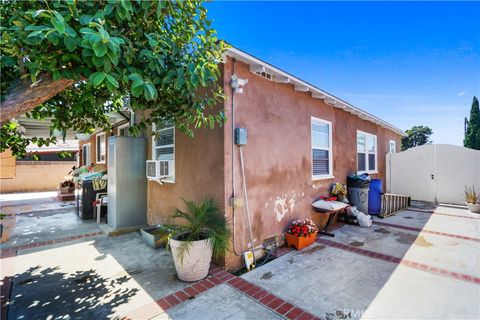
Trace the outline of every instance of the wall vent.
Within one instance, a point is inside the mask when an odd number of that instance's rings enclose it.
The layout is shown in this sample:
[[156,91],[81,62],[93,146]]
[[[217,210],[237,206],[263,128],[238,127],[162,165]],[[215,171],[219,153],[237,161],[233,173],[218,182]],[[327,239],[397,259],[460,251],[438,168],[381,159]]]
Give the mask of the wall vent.
[[256,74],[267,79],[271,81],[273,81],[273,77],[274,78],[272,74],[265,72],[256,72]]

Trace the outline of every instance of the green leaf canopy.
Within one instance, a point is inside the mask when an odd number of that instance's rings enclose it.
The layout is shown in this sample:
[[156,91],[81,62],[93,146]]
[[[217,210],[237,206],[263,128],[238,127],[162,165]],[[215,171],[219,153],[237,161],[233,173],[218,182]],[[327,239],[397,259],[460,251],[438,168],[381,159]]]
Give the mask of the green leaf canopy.
[[[53,118],[52,129],[64,131],[69,128],[81,132],[91,132],[99,127],[109,129],[106,113],[125,108],[125,103],[134,110],[149,110],[147,118],[142,119],[131,131],[138,134],[150,123],[172,123],[191,136],[194,128],[224,122],[223,112],[212,108],[225,99],[219,81],[219,67],[225,47],[224,43],[216,38],[216,33],[207,17],[207,12],[201,1],[102,1],[70,0],[66,1],[3,1],[0,9],[1,27],[1,57],[0,66],[2,70],[1,95],[2,102],[7,101],[13,87],[18,87],[19,82],[30,84],[46,76],[56,81],[75,79],[75,84],[40,105],[32,107],[28,116],[39,119]],[[20,156],[24,148],[12,144],[19,141],[17,132],[14,139],[8,139],[16,131],[2,118],[1,151],[10,148]]]

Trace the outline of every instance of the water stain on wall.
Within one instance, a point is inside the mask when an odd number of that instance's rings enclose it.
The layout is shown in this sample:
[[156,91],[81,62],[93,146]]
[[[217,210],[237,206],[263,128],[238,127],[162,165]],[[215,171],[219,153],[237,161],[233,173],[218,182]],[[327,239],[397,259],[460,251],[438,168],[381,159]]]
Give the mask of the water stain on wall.
[[276,218],[277,222],[281,222],[287,215],[293,215],[297,204],[300,201],[304,198],[304,192],[298,193],[296,191],[292,191],[292,192],[279,196],[275,198],[271,197],[264,205],[267,210],[270,206],[271,207]]

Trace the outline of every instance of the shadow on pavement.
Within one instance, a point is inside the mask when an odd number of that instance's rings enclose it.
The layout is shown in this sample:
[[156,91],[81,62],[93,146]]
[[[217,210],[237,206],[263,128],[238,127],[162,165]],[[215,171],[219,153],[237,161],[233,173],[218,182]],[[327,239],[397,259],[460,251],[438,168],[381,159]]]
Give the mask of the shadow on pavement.
[[51,268],[44,268],[37,266],[29,269],[23,273],[15,275],[11,295],[11,303],[9,307],[8,319],[104,319],[114,314],[114,309],[119,306],[128,302],[140,290],[135,288],[125,288],[121,286],[131,278],[124,276],[113,278],[106,278],[99,275],[95,270],[81,271],[70,273],[59,272],[59,267]]

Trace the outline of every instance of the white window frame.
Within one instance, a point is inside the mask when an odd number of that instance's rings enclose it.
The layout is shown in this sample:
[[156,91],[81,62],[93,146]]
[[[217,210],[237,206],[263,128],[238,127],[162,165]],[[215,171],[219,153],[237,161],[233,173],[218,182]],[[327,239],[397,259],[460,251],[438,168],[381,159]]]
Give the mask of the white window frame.
[[[374,174],[378,173],[378,145],[377,136],[373,134],[366,132],[358,130],[357,129],[356,150],[357,173],[360,174],[366,173],[370,174]],[[365,166],[366,170],[362,171],[358,171],[358,138],[361,134],[365,136],[365,151],[364,149],[365,157]],[[375,169],[370,171],[369,166],[369,154],[373,154],[370,152],[368,152],[368,137],[374,137],[375,145]]]
[[[395,154],[396,152],[396,141],[394,140],[389,140],[389,154]],[[393,147],[393,153],[392,150],[392,145]]]
[[[95,142],[96,148],[95,153],[96,163],[99,164],[105,164],[106,160],[106,147],[107,149],[106,137],[105,132],[101,132],[97,134],[96,133]],[[99,151],[101,150],[100,147],[99,138],[103,136],[104,138],[104,160],[99,160],[100,156]]]
[[[175,126],[167,126],[161,129],[156,130],[156,125],[152,123],[152,130],[154,133],[158,131],[159,132],[167,130],[173,128],[173,144],[157,147],[155,141],[157,136],[153,135],[152,136],[152,146],[151,159],[153,160],[157,160],[155,157],[156,151],[157,149],[164,148],[173,147],[173,157],[174,167],[176,163],[175,158],[176,160],[176,148],[175,144],[176,140],[176,132]],[[176,175],[176,170],[174,171],[174,175],[175,176],[162,179],[162,182],[175,183]]]
[[[311,179],[316,180],[329,179],[334,178],[333,171],[333,127],[332,122],[323,119],[317,118],[312,116],[310,126],[310,138],[311,146],[310,150],[311,154],[310,153],[311,161]],[[325,150],[329,151],[329,173],[322,175],[313,175],[313,150],[315,149]],[[314,146],[313,144],[312,125],[314,122],[326,124],[329,126],[329,148]]]
[[[82,166],[89,165],[91,164],[91,143],[87,143],[82,145]],[[84,147],[87,147],[88,151],[88,162],[87,160],[84,152]]]
[[120,136],[120,130],[122,129],[129,128],[130,126],[129,122],[124,124],[117,127],[117,135]]

